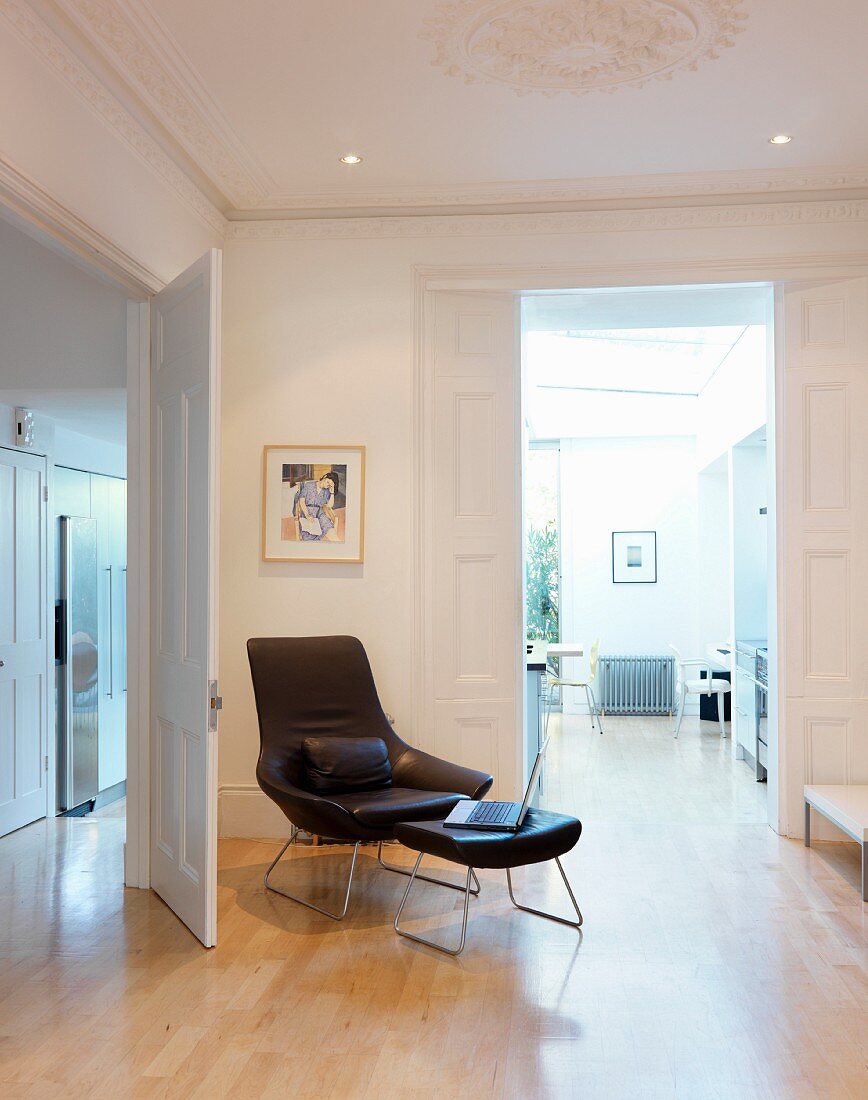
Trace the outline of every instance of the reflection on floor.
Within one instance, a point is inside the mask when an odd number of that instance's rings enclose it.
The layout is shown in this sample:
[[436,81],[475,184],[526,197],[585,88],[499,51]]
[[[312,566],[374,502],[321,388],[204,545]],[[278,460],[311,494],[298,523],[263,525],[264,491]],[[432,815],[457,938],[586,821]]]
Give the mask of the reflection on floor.
[[[620,821],[610,798],[591,804],[585,835],[565,862],[585,914],[584,936],[511,909],[501,873],[482,873],[483,895],[473,902],[467,952],[456,961],[396,938],[391,926],[404,881],[377,868],[374,848],[364,848],[349,917],[339,925],[263,890],[262,876],[278,842],[227,840],[220,847],[218,947],[206,953],[154,894],[121,888],[123,819],[109,816],[43,822],[0,840],[0,1088],[4,1100],[30,1100],[95,1091],[117,1097],[362,1098],[514,1098],[787,1100],[865,1097],[865,912],[858,895],[859,867],[855,846],[822,844],[810,849],[777,837],[765,824],[674,819],[670,787],[658,799],[669,815],[658,825],[647,818],[657,796],[632,779],[616,792],[621,808],[635,810]],[[287,887],[322,893],[335,889],[347,868],[346,848],[297,849],[279,873]],[[409,925],[455,937],[462,899],[449,891],[426,885],[410,900]],[[604,762],[598,736],[578,726],[564,735],[561,751],[612,777],[619,765]],[[522,896],[556,907],[565,903],[551,870],[537,866],[520,875]],[[674,753],[688,761],[681,786],[688,787],[696,751],[686,731]],[[576,772],[571,782],[590,799],[594,786]],[[649,762],[649,786],[662,778]]]
[[673,721],[665,717],[603,717],[604,734],[592,733],[587,715],[562,716],[554,712],[550,721],[551,740],[546,756],[545,782],[541,805],[578,815],[585,823],[683,823],[767,822],[766,783],[756,783],[754,770],[743,761],[733,760],[731,740],[722,738],[718,724],[685,717],[678,739],[672,737]]

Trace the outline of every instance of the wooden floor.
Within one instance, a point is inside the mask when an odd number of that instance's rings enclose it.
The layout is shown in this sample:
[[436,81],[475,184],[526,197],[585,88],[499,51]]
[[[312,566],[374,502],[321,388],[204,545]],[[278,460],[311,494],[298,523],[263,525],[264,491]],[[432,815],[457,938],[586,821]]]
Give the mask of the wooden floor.
[[[220,843],[218,946],[207,953],[151,893],[120,888],[124,820],[116,814],[39,823],[0,841],[0,1094],[5,1100],[97,1093],[111,1097],[464,1098],[773,1098],[855,1098],[868,1096],[866,950],[868,911],[858,896],[859,867],[856,846],[819,844],[811,849],[777,837],[761,820],[763,793],[711,731],[687,724],[675,743],[662,721],[611,721],[603,738],[578,717],[556,732],[547,780],[547,799],[582,815],[586,833],[565,862],[585,916],[584,935],[511,909],[501,874],[482,873],[482,897],[473,901],[466,953],[454,960],[396,938],[391,925],[404,880],[376,869],[375,849],[365,849],[348,920],[336,924],[263,890],[262,873],[277,849],[272,842],[233,840]],[[297,890],[329,888],[346,871],[346,848],[295,849],[280,879]],[[455,936],[461,898],[452,892],[424,885],[408,912],[410,927]],[[533,868],[520,877],[523,901],[564,906],[550,868]]]

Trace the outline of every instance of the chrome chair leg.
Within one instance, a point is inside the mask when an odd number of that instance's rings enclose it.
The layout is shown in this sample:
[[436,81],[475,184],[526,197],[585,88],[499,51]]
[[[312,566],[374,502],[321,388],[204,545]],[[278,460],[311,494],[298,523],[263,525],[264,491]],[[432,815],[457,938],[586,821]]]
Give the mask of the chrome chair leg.
[[583,917],[559,858],[555,856],[555,861],[559,870],[569,896],[579,920],[575,921],[523,905],[517,902],[514,895],[510,867],[506,870],[509,895],[512,902],[518,909],[577,929],[581,928],[583,921]]
[[446,947],[431,940],[412,933],[401,928],[399,923],[402,912],[416,878],[424,853],[419,853],[403,896],[394,921],[394,929],[398,935],[450,955],[457,956],[463,951],[465,945],[468,917],[469,900],[472,892],[470,888],[471,876],[475,874],[472,867],[468,867],[464,896],[463,917],[460,938],[457,948]]
[[678,738],[684,715],[686,696],[686,691],[682,691],[679,697],[676,719],[676,726],[674,732],[674,737]]
[[595,695],[592,687],[589,686],[590,697],[594,712],[596,716],[598,728],[601,735],[603,734],[602,720],[601,713],[597,704]]
[[595,711],[591,701],[590,691],[588,685],[585,685],[585,691],[587,704],[593,731],[596,727],[594,715]]
[[361,842],[356,842],[353,847],[353,851],[348,880],[342,910],[338,913],[329,911],[313,903],[300,898],[270,884],[269,876],[287,849],[297,836],[299,830],[295,827],[289,838],[267,870],[264,877],[264,884],[266,888],[283,896],[318,912],[336,921],[340,921],[346,916],[358,851]]
[[[406,877],[410,877],[412,872],[404,868],[384,862],[382,855],[383,842],[380,841],[378,845],[377,859],[380,866],[385,870],[400,874]],[[415,876],[421,880],[431,883],[444,886],[462,892],[466,890],[464,886],[422,874]],[[479,896],[481,887],[475,872],[471,868],[472,878],[476,888],[470,891],[473,896]]]

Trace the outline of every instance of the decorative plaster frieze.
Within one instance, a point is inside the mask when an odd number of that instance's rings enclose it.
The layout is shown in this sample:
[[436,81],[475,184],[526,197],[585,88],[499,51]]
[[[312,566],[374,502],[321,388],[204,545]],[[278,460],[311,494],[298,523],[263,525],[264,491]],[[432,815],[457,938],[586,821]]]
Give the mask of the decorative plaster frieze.
[[639,86],[655,79],[669,79],[679,70],[695,70],[702,61],[716,59],[722,50],[733,46],[747,16],[738,0],[576,0],[459,0],[440,5],[436,16],[427,20],[420,36],[434,43],[433,63],[448,75],[462,77],[465,82],[503,85],[522,95],[537,91],[549,97],[563,92],[581,94],[595,90],[612,91],[623,85]]
[[247,208],[275,211],[346,209],[408,208],[425,209],[470,206],[500,206],[508,204],[579,203],[598,201],[631,200],[638,201],[661,198],[689,198],[810,192],[857,191],[868,189],[868,168],[827,167],[812,169],[795,168],[590,178],[578,180],[545,180],[518,182],[468,184],[451,188],[427,188],[348,192],[313,192],[266,196],[250,204]]
[[65,12],[122,77],[142,98],[200,168],[236,207],[256,205],[273,185],[243,146],[205,89],[191,62],[181,52],[150,8],[136,0],[55,0],[55,4]]
[[[92,45],[114,67],[131,90],[147,103],[162,126],[171,133],[206,177],[231,200],[235,213],[266,211],[278,218],[299,211],[351,210],[358,214],[387,209],[444,213],[466,207],[537,206],[627,200],[641,202],[656,199],[808,192],[827,198],[828,192],[868,190],[868,168],[827,167],[811,169],[794,168],[562,180],[467,184],[453,187],[391,189],[372,191],[279,193],[276,185],[237,138],[193,68],[145,0],[54,0]],[[0,9],[23,11],[23,0],[0,0]],[[129,142],[128,117],[121,119],[121,135]],[[693,0],[695,7],[708,0]]]
[[94,113],[124,140],[126,144],[212,228],[221,234],[225,232],[226,220],[222,214],[138,122],[88,69],[52,29],[22,0],[0,0],[0,12],[23,40],[57,73],[71,86]]
[[675,207],[635,210],[436,216],[391,216],[355,218],[229,221],[227,240],[288,240],[424,237],[506,236],[663,230],[759,227],[868,222],[868,200],[857,199],[848,201],[769,203],[717,206]]

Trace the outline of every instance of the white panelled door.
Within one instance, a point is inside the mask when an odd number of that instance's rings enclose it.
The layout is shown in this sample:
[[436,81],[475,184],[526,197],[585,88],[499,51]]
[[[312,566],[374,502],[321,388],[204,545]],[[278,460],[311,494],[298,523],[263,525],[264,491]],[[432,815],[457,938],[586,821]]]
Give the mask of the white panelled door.
[[493,773],[496,794],[513,798],[523,786],[523,707],[521,643],[524,637],[521,575],[521,458],[517,386],[519,347],[518,301],[512,294],[433,293],[427,335],[431,358],[426,365],[426,437],[422,510],[425,643],[425,716],[433,734],[433,750],[440,756]]
[[216,681],[217,635],[216,593],[220,287],[221,254],[213,249],[151,300],[151,708],[151,886],[207,947],[216,943],[217,756],[216,711],[211,708],[209,683]]
[[47,691],[46,548],[45,458],[0,447],[0,836],[46,816]]
[[[787,830],[790,835],[803,835],[803,784],[868,784],[868,466],[868,278],[858,278],[832,284],[788,288],[784,295],[783,403],[785,424],[782,481],[784,503],[782,523],[785,615],[780,647],[786,689],[781,704],[780,758],[781,780],[786,783]],[[817,826],[834,835],[826,823]]]

